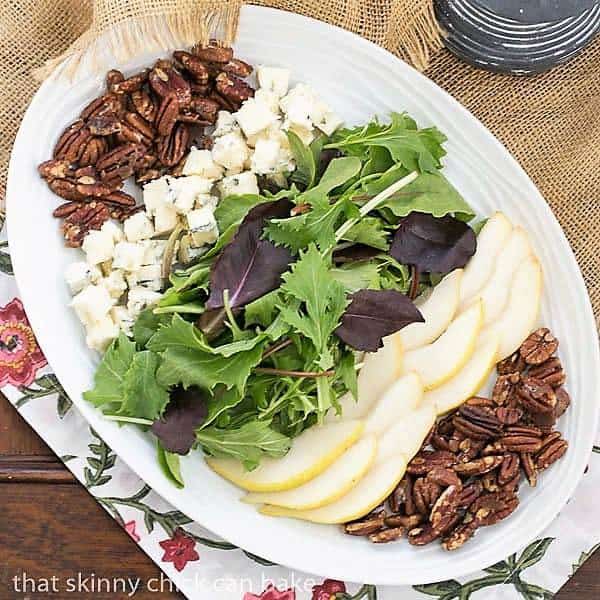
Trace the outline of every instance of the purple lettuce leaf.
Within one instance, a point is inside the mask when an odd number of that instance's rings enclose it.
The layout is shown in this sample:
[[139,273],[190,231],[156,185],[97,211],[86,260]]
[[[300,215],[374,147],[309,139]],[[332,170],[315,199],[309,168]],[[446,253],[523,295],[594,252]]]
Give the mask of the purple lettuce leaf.
[[410,299],[405,295],[395,290],[361,290],[352,295],[352,300],[342,317],[342,321],[335,331],[337,336],[354,349],[363,351],[374,352],[383,346],[383,338],[414,322],[424,322],[424,318]]
[[212,267],[210,286],[210,295],[206,304],[207,310],[224,307],[223,292],[228,289],[230,307],[243,306],[278,287],[281,282],[281,277],[294,259],[287,248],[276,246],[270,241],[261,239],[264,225],[267,219],[288,217],[293,204],[287,200],[283,199],[278,201],[262,203],[251,209],[240,225],[236,234],[232,240],[224,249]]
[[196,439],[195,431],[207,417],[208,411],[206,394],[196,386],[191,386],[187,389],[179,386],[170,392],[171,399],[161,419],[155,421],[151,426],[151,430],[160,441],[165,450],[175,454],[186,455],[192,447]]
[[445,274],[455,269],[464,267],[470,258],[475,253],[477,241],[474,231],[465,223],[449,215],[439,218],[426,213],[414,212],[401,220],[399,227],[395,234],[390,251],[391,256],[401,263],[413,266],[420,272]]

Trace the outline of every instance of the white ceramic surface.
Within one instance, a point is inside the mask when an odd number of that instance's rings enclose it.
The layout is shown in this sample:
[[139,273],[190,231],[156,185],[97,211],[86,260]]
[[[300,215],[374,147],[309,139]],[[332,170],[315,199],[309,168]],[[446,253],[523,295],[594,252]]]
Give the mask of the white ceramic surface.
[[[350,123],[361,123],[375,114],[406,110],[423,126],[435,124],[448,135],[446,174],[482,217],[499,209],[528,229],[544,268],[545,286],[541,322],[551,327],[561,341],[560,354],[567,372],[573,403],[560,425],[571,446],[565,457],[544,475],[536,489],[523,488],[521,505],[514,515],[497,526],[483,530],[461,550],[449,555],[436,544],[417,549],[403,543],[375,546],[362,539],[345,536],[338,528],[260,516],[251,506],[237,501],[241,492],[207,469],[199,452],[182,461],[187,487],[179,491],[168,482],[157,464],[152,437],[131,426],[120,427],[103,419],[99,412],[82,400],[81,393],[90,387],[98,357],[86,348],[82,328],[68,305],[70,297],[63,279],[64,267],[79,255],[63,246],[58,223],[50,214],[59,201],[36,174],[36,165],[47,158],[60,132],[102,88],[102,77],[86,80],[75,86],[48,80],[36,95],[24,119],[12,155],[7,196],[10,248],[22,299],[43,351],[71,398],[96,431],[157,492],[188,515],[217,534],[255,554],[297,569],[343,580],[381,584],[416,584],[455,578],[497,562],[539,536],[572,495],[587,463],[598,417],[600,366],[594,318],[581,274],[563,232],[538,190],[508,152],[470,113],[428,79],[382,49],[350,33],[304,17],[270,9],[245,6],[235,53],[249,62],[292,67],[294,79],[308,82]],[[150,54],[122,67],[128,72],[151,61]]]

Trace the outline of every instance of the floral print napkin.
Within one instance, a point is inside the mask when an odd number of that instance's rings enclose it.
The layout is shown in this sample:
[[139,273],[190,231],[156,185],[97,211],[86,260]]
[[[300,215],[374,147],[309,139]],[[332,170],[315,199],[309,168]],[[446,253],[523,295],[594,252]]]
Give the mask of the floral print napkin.
[[66,395],[39,348],[18,295],[5,236],[0,237],[0,387],[2,392],[101,505],[166,574],[165,580],[138,583],[148,591],[180,590],[190,599],[233,600],[405,600],[468,600],[549,599],[600,544],[600,515],[595,502],[600,488],[600,446],[595,447],[585,476],[574,497],[541,538],[502,561],[468,577],[412,587],[388,587],[350,584],[294,571],[268,562],[218,538],[169,505],[127,467],[89,426]]

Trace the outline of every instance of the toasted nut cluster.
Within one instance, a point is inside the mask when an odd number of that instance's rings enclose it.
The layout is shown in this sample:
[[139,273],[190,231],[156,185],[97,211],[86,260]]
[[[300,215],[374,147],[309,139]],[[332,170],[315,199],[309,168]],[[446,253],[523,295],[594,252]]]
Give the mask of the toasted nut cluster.
[[237,111],[243,102],[254,95],[254,90],[242,79],[252,73],[253,67],[233,57],[233,49],[220,47],[212,40],[207,47],[195,46],[191,52],[175,51],[171,60],[158,60],[153,66],[129,77],[117,70],[107,72],[105,93],[88,104],[77,119],[60,135],[51,159],[41,164],[38,170],[53,192],[68,201],[54,210],[54,216],[65,219],[62,230],[67,246],[78,248],[89,230],[99,229],[108,218],[123,220],[137,210],[135,199],[121,190],[126,179],[134,176],[139,185],[167,174],[180,176],[191,142],[202,148],[210,148],[212,140],[203,134],[205,128],[214,124],[219,110]]
[[439,419],[420,451],[408,464],[405,476],[383,505],[362,519],[344,525],[345,533],[368,537],[373,543],[385,543],[406,536],[410,544],[420,546],[439,539],[444,550],[455,550],[471,539],[478,528],[495,524],[512,514],[519,505],[518,490],[523,475],[531,487],[537,484],[538,475],[564,455],[568,447],[560,432],[553,430],[556,420],[564,413],[570,402],[568,394],[562,385],[566,380],[560,361],[555,355],[559,343],[545,327],[531,334],[515,354],[498,364],[498,377],[492,398],[473,397],[456,410]]

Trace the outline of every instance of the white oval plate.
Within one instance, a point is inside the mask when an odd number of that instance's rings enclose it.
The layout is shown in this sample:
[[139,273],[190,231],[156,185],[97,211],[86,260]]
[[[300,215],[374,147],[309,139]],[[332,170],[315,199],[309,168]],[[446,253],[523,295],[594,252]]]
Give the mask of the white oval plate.
[[[198,452],[183,461],[182,468],[187,484],[184,490],[175,489],[162,473],[156,459],[153,439],[133,426],[119,427],[83,400],[81,394],[91,386],[98,357],[86,347],[81,326],[69,306],[70,297],[63,279],[65,266],[77,258],[78,253],[63,246],[58,223],[50,214],[58,201],[35,172],[37,164],[47,159],[60,132],[103,87],[102,77],[90,79],[73,86],[48,80],[36,95],[24,119],[14,147],[9,173],[8,204],[10,247],[19,287],[29,318],[46,357],[75,404],[96,431],[152,488],[191,518],[231,542],[259,556],[296,569],[343,580],[376,584],[418,584],[458,577],[497,562],[534,539],[551,522],[570,497],[584,471],[596,431],[600,366],[594,319],[582,277],[563,231],[537,189],[508,152],[476,118],[428,79],[382,49],[350,33],[298,15],[257,7],[244,7],[235,54],[250,62],[290,67],[296,80],[307,81],[350,123],[362,123],[374,114],[384,116],[393,110],[409,112],[422,126],[436,125],[449,136],[445,173],[482,217],[501,209],[515,222],[527,227],[544,268],[545,288],[541,321],[551,327],[561,341],[560,354],[569,377],[572,405],[560,425],[571,446],[566,456],[544,475],[535,490],[523,485],[519,510],[503,523],[483,530],[462,549],[449,555],[436,544],[416,549],[405,542],[376,546],[362,539],[344,535],[339,528],[260,516],[252,506],[237,501],[242,492],[209,470]],[[150,55],[122,67],[128,71],[151,62]]]

